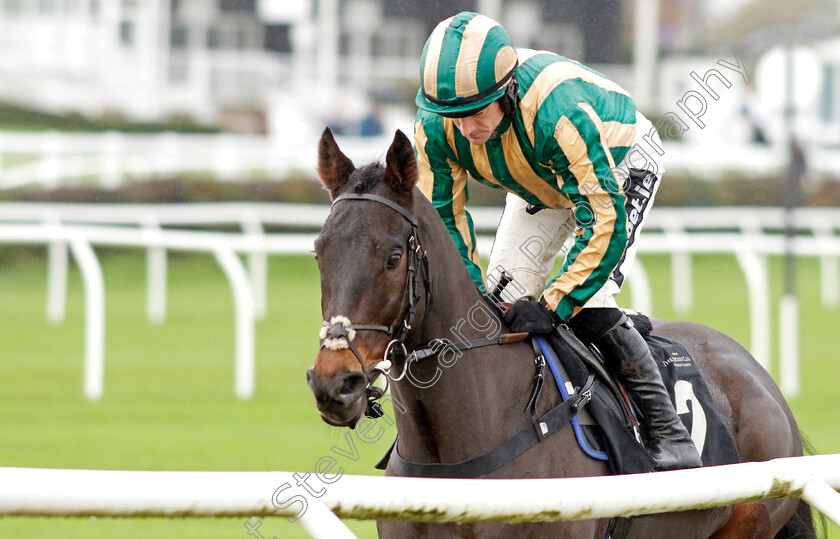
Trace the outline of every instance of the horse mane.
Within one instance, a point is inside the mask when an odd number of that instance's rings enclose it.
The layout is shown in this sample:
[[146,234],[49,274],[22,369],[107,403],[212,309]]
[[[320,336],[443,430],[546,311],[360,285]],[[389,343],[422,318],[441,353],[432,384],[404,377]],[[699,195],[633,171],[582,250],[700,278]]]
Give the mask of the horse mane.
[[648,335],[652,332],[653,325],[650,319],[647,315],[641,313],[635,312],[627,312],[627,313],[633,322],[638,332],[644,337]]

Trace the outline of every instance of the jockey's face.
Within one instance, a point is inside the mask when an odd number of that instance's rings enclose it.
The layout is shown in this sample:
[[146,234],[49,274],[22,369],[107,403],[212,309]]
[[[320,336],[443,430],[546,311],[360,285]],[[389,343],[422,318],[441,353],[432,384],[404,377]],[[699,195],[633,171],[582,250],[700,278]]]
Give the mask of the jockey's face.
[[502,120],[504,116],[501,106],[497,100],[491,103],[486,107],[474,114],[463,118],[453,118],[454,123],[464,137],[468,139],[470,143],[478,145],[483,144],[489,140]]

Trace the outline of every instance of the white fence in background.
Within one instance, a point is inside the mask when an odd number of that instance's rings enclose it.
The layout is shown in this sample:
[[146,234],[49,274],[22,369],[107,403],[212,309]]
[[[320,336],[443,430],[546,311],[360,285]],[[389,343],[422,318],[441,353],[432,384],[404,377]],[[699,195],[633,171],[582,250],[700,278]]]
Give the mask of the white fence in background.
[[[102,397],[104,388],[105,292],[102,271],[92,246],[143,247],[149,250],[149,289],[148,313],[153,323],[162,321],[165,302],[166,250],[173,250],[212,253],[227,277],[233,294],[235,317],[235,393],[239,398],[247,399],[253,396],[255,375],[255,317],[258,312],[251,283],[264,282],[264,278],[250,279],[237,253],[260,255],[258,261],[263,264],[266,254],[285,254],[306,252],[312,249],[313,236],[288,234],[262,237],[206,232],[150,230],[53,224],[43,225],[0,225],[0,243],[49,244],[48,315],[53,322],[63,319],[67,276],[67,244],[79,266],[85,291],[85,361],[84,392],[87,399],[96,400]],[[265,271],[264,263],[259,271]]]
[[[254,395],[254,324],[266,313],[267,256],[311,252],[314,233],[264,233],[265,226],[318,230],[330,211],[327,206],[254,203],[131,205],[24,203],[0,203],[0,243],[41,244],[48,246],[47,318],[57,324],[64,319],[69,252],[80,266],[85,292],[85,363],[84,392],[88,399],[100,399],[104,390],[105,291],[103,278],[93,245],[147,249],[147,316],[153,324],[165,320],[167,256],[169,250],[213,253],[225,274],[233,292],[235,317],[235,394],[243,400]],[[792,214],[792,223],[800,233],[790,245],[779,232],[785,222],[785,211],[777,208],[723,208],[713,209],[659,208],[650,215],[638,252],[670,254],[672,264],[675,309],[689,310],[692,302],[692,256],[713,253],[734,255],[745,277],[751,313],[751,353],[768,369],[771,347],[769,283],[766,256],[784,254],[789,247],[798,256],[818,257],[820,261],[823,304],[828,308],[838,307],[838,261],[840,257],[840,209],[800,209]],[[799,392],[798,337],[794,332],[781,345],[780,386],[789,397]],[[651,287],[642,265],[638,263],[629,282],[635,309],[652,315]],[[494,230],[500,214],[499,208],[476,208],[472,213],[480,233]],[[238,225],[243,232],[231,233],[174,229],[164,227]],[[488,254],[492,238],[484,234],[479,237],[479,251]],[[247,269],[237,254],[247,256]]]
[[288,472],[196,472],[69,470],[18,468],[0,468],[0,515],[37,516],[178,517],[295,517],[315,539],[355,538],[338,517],[367,519],[394,518],[406,520],[466,523],[483,521],[530,522],[567,521],[597,518],[622,517],[729,505],[767,498],[800,497],[840,526],[840,455],[820,455],[646,474],[555,479],[442,479],[391,477],[339,476],[315,497],[287,487],[300,483],[301,474]]
[[[54,188],[77,184],[84,181],[108,189],[116,188],[128,181],[183,175],[208,174],[223,181],[243,181],[255,178],[283,178],[291,171],[314,171],[317,163],[317,133],[310,138],[279,141],[267,136],[228,134],[139,133],[103,132],[99,133],[33,132],[0,132],[0,190],[32,186]],[[345,154],[356,162],[363,163],[383,156],[391,141],[390,137],[337,137]]]
[[[257,178],[283,178],[291,171],[315,171],[318,132],[279,139],[260,135],[159,133],[127,133],[117,132],[79,133],[51,131],[41,132],[0,132],[0,189],[39,185],[51,188],[77,184],[82,181],[108,189],[115,188],[128,181],[180,175],[210,174],[217,179],[229,181]],[[783,152],[771,146],[678,143],[664,142],[668,170],[699,173],[720,179],[724,173],[735,171],[749,175],[784,172]],[[393,132],[379,137],[338,137],[342,149],[355,163],[365,163],[382,157],[390,144]],[[815,146],[808,149],[809,170],[836,177],[840,166],[840,150]],[[406,133],[413,127],[409,124]]]

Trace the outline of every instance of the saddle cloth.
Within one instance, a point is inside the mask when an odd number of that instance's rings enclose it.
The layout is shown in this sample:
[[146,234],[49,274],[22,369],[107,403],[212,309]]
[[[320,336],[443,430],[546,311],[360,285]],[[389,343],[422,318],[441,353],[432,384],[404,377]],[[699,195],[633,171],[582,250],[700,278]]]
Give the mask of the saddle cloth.
[[[643,336],[650,348],[679,417],[690,433],[705,466],[738,463],[739,459],[732,435],[713,403],[709,390],[694,361],[680,343],[661,337],[648,334]],[[653,471],[653,462],[643,445],[647,436],[643,418],[636,417],[643,424],[635,431],[613,392],[603,383],[593,393],[591,401],[571,422],[582,451],[592,458],[607,461],[613,474],[642,473]],[[564,333],[553,333],[543,337],[552,350],[542,349],[564,401],[575,387],[582,387],[590,370],[566,340],[577,338],[569,331]],[[613,378],[613,383],[618,385],[618,381]]]

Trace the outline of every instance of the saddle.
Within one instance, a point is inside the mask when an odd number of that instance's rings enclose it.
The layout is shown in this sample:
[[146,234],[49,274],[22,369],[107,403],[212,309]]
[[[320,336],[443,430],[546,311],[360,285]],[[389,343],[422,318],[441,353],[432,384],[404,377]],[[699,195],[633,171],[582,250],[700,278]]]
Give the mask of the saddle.
[[[585,345],[567,328],[560,326],[554,333],[535,337],[550,369],[564,400],[573,397],[574,387],[580,387],[593,371],[601,383],[594,388],[589,405],[570,420],[582,451],[591,458],[606,461],[612,474],[643,473],[653,471],[653,463],[645,447],[648,429],[632,398],[611,371],[605,367],[599,351]],[[693,360],[682,345],[672,340],[650,334],[652,326],[647,316],[635,314],[630,316],[650,348],[679,417],[690,433],[705,466],[737,463],[739,459],[733,437],[713,403],[709,390]]]

